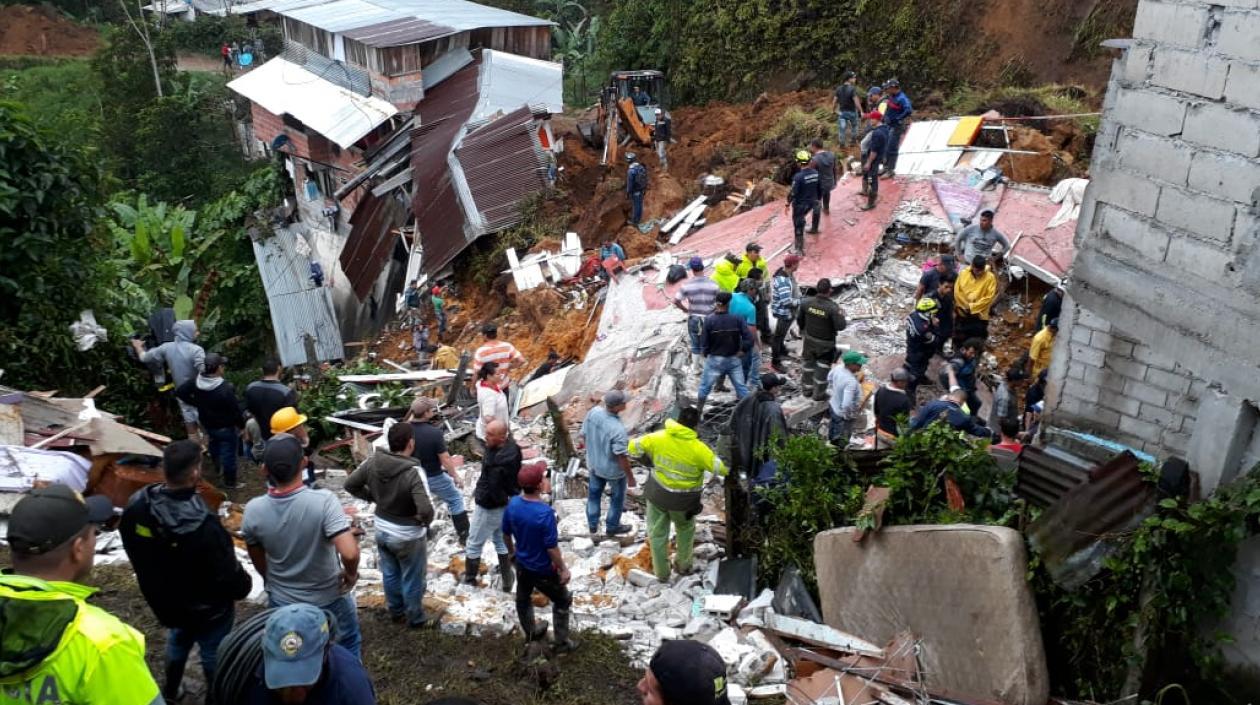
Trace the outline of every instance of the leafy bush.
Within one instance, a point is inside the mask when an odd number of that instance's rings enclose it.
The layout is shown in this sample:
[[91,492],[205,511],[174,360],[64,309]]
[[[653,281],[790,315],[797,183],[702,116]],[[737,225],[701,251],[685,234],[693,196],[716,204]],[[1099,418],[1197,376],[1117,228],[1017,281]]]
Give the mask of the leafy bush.
[[798,107],[789,107],[763,135],[760,147],[761,158],[773,158],[790,156],[797,150],[805,148],[814,138],[829,138],[834,135],[835,127],[828,112],[822,109],[807,112]]
[[[1016,505],[1013,493],[1014,473],[1000,472],[983,444],[974,443],[968,436],[941,423],[934,423],[920,431],[901,435],[889,455],[884,459],[882,473],[872,483],[892,490],[884,522],[891,524],[941,523],[969,522],[1005,525],[1013,518]],[[945,476],[956,482],[966,502],[966,508],[958,512],[948,505]]]

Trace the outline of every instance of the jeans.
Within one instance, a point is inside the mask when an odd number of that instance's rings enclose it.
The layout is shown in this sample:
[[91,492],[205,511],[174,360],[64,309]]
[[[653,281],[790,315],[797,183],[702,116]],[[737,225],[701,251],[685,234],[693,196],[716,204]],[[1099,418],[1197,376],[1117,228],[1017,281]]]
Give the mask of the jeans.
[[904,122],[896,125],[891,126],[888,145],[886,151],[884,161],[884,170],[886,175],[891,176],[895,171],[899,153],[899,145],[905,130]]
[[[200,648],[200,659],[207,684],[212,682],[217,664],[217,652],[220,644],[232,629],[234,621],[234,614],[231,608],[223,616],[197,629],[181,628],[177,627],[169,629],[166,649],[167,675],[177,674],[177,679],[182,680],[183,670],[195,642]],[[177,695],[179,687],[179,682],[165,683],[164,694],[170,697]]]
[[445,310],[440,310],[436,312],[436,317],[438,325],[438,332],[439,336],[445,335],[447,328],[447,319]]
[[846,132],[851,133],[852,137],[852,143],[856,143],[859,139],[858,135],[860,122],[857,115],[856,111],[840,111],[838,117],[838,142],[844,146],[848,146],[851,142],[846,136]]
[[632,208],[631,221],[636,226],[640,223],[642,216],[644,192],[640,191],[630,193],[630,196]]
[[748,389],[745,383],[742,363],[740,357],[709,355],[706,360],[698,394],[698,402],[702,404],[707,398],[713,387],[720,378],[724,376],[730,379],[738,400],[748,395]]
[[376,536],[380,570],[388,609],[391,616],[400,617],[405,616],[409,625],[418,625],[424,622],[426,617],[422,600],[426,587],[427,549],[427,538],[420,538],[404,541],[389,538],[379,532]]
[[206,429],[208,438],[208,449],[211,456],[218,464],[223,483],[230,486],[236,484],[237,474],[237,457],[239,445],[239,438],[237,430],[233,427]]
[[754,390],[760,388],[761,378],[761,357],[759,347],[755,345],[747,351],[742,359],[742,365],[747,388]]
[[623,510],[627,486],[627,478],[623,476],[616,479],[608,479],[592,474],[589,479],[587,507],[586,509],[588,526],[593,534],[598,528],[602,498],[606,487],[611,488],[611,497],[606,522],[606,527],[610,532],[620,525],[620,518]]
[[786,346],[786,339],[793,322],[792,317],[776,317],[776,322],[771,349],[772,357],[772,363],[777,364],[787,355]]
[[[361,645],[362,641],[360,628],[357,616],[357,605],[352,591],[327,604],[318,606],[322,609],[332,614],[336,620],[337,643],[345,648],[361,661]],[[282,603],[269,596],[269,607],[274,608],[284,606],[291,603]]]
[[450,515],[454,516],[465,512],[463,495],[459,488],[455,486],[453,479],[446,472],[435,475],[425,475],[431,495],[441,500],[447,505]]
[[695,355],[699,355],[703,353],[703,348],[701,344],[701,339],[704,321],[704,317],[699,315],[689,315],[687,322],[687,328],[689,337],[691,354]]
[[674,526],[676,537],[676,562],[681,571],[688,571],[692,566],[695,530],[695,518],[682,511],[666,511],[648,500],[646,517],[648,538],[650,544],[653,568],[656,577],[664,582],[670,578],[670,571],[668,549],[670,525]]
[[497,553],[502,556],[508,553],[502,529],[502,520],[507,506],[491,509],[477,505],[473,513],[469,538],[465,550],[465,556],[469,559],[480,559],[485,542],[492,539]]
[[854,420],[844,418],[835,413],[829,406],[828,411],[830,421],[829,426],[828,439],[833,445],[837,445],[842,449],[848,447],[853,428]]

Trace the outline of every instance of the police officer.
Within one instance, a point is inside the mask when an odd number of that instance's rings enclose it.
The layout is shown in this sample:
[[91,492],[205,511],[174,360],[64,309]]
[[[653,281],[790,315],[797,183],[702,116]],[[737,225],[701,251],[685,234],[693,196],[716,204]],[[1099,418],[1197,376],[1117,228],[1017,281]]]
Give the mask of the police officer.
[[[889,125],[883,124],[873,130],[868,136],[866,143],[866,155],[863,162],[863,178],[862,193],[868,197],[867,203],[859,207],[862,211],[874,209],[877,198],[880,163],[884,160],[893,138],[892,129]],[[877,113],[873,113],[867,117],[874,119]]]
[[905,390],[913,408],[916,404],[917,387],[926,377],[928,365],[937,348],[938,332],[938,323],[936,315],[940,307],[939,300],[926,296],[919,299],[914,310],[907,318],[905,366],[912,376]]
[[802,359],[802,390],[808,396],[820,401],[826,399],[827,375],[834,360],[837,334],[846,328],[846,319],[839,307],[830,297],[832,286],[830,280],[824,278],[819,281],[814,295],[803,299],[797,315],[797,321],[803,336]]
[[812,163],[812,157],[808,151],[798,150],[795,156],[796,161],[801,167],[792,180],[791,189],[785,210],[791,209],[795,238],[795,246],[797,254],[804,254],[804,235],[807,218],[818,204],[821,192],[819,175]]

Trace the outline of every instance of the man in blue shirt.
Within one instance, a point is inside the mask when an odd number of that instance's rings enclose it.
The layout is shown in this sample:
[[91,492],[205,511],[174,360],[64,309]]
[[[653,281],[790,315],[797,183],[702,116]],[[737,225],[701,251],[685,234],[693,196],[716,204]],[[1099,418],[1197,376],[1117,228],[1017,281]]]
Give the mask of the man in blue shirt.
[[648,178],[646,167],[638,161],[635,153],[627,152],[626,159],[629,164],[626,180],[626,191],[631,203],[631,215],[630,222],[637,227],[641,221],[644,195],[647,187]]
[[[867,203],[860,207],[861,211],[874,209],[877,198],[879,167],[884,158],[892,140],[892,132],[890,126],[886,123],[876,128],[869,136],[867,147],[867,152],[863,166],[863,180],[862,193],[868,197]],[[877,119],[877,113],[871,113],[868,117],[872,119]]]
[[760,385],[760,360],[759,347],[757,339],[757,307],[744,292],[733,293],[730,308],[730,313],[748,324],[752,342],[751,346],[743,349],[744,354],[742,364],[746,384],[749,389],[757,389]]
[[967,392],[958,388],[951,391],[946,398],[926,403],[912,421],[910,430],[918,431],[937,421],[943,421],[956,430],[962,431],[978,438],[989,439],[993,437],[993,433],[975,418],[962,410],[960,405],[967,399]]
[[912,106],[909,98],[901,90],[898,79],[892,79],[885,84],[886,100],[886,107],[883,117],[884,124],[891,128],[891,133],[884,164],[884,178],[893,178],[899,151],[899,144],[904,133],[906,122],[912,113]]
[[802,167],[793,178],[787,203],[784,211],[791,210],[794,229],[795,250],[797,254],[804,254],[804,237],[806,218],[818,204],[821,196],[820,176],[814,167],[810,153],[804,150],[798,150],[795,156],[796,162]]
[[753,346],[753,338],[746,319],[734,315],[729,311],[733,297],[729,292],[719,292],[715,300],[715,313],[705,318],[701,343],[706,356],[705,365],[697,397],[698,407],[702,409],[709,394],[716,382],[723,377],[729,378],[738,399],[743,399],[748,393],[740,357],[741,351]]
[[627,452],[628,434],[618,415],[627,406],[627,396],[622,390],[611,390],[604,395],[603,405],[593,407],[583,420],[580,437],[585,446],[589,476],[587,511],[588,527],[592,536],[597,532],[602,500],[606,487],[612,492],[606,522],[607,536],[614,536],[630,532],[630,527],[620,523],[627,486],[634,487],[635,483]]
[[570,611],[572,598],[566,586],[571,576],[558,545],[557,517],[553,509],[540,496],[544,482],[544,463],[535,463],[522,468],[517,477],[522,493],[511,500],[502,520],[502,529],[510,549],[514,548],[517,575],[516,588],[516,605],[519,618],[527,641],[536,641],[545,637],[548,626],[545,621],[536,622],[531,596],[535,588],[553,602],[554,646],[556,651],[573,651],[578,643],[570,637]]

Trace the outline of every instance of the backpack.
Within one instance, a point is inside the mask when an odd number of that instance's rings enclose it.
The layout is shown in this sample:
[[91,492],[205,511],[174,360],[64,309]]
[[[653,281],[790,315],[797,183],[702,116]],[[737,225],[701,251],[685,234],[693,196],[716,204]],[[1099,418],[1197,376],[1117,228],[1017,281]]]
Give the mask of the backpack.
[[640,164],[636,164],[631,170],[631,181],[634,191],[644,191],[647,187],[647,169]]

